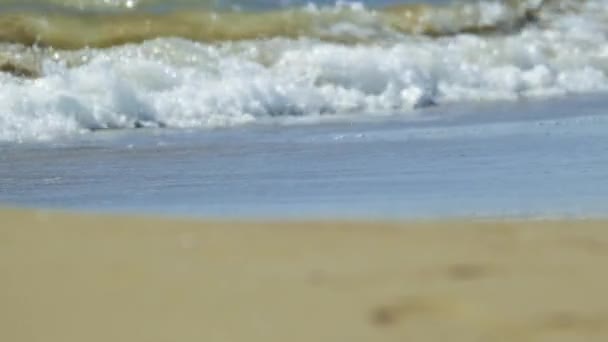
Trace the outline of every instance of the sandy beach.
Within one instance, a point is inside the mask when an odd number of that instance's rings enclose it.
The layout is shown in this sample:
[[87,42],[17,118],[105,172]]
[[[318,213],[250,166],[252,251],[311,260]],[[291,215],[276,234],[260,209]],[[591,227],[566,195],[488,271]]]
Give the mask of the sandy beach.
[[0,227],[0,340],[13,342],[194,341],[605,341],[608,337],[608,304],[606,300],[608,251],[607,223],[598,221],[548,222],[448,222],[430,223],[316,222],[217,222],[63,214],[42,211],[1,210]]
[[449,342],[608,341],[608,10],[607,0],[0,0],[0,342]]

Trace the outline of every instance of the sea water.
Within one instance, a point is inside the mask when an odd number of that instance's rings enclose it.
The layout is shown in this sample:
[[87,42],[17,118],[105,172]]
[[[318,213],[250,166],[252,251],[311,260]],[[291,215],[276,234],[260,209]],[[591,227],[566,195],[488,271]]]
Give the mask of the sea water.
[[606,216],[608,188],[608,112],[608,1],[602,0],[437,1],[420,4],[398,1],[357,2],[251,1],[149,1],[71,0],[23,1],[0,0],[0,162],[0,201],[10,205],[195,216],[286,217],[519,217]]

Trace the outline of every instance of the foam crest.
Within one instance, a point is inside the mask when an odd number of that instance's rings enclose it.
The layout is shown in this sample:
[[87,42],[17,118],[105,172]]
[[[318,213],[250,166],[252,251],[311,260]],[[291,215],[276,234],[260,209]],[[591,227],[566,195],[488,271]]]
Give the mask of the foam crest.
[[547,14],[542,25],[529,25],[514,33],[497,35],[461,34],[438,37],[405,35],[393,40],[353,45],[323,41],[315,38],[252,40],[207,44],[174,38],[162,38],[105,49],[85,49],[73,51],[38,50],[16,45],[6,46],[8,59],[37,65],[38,77],[25,78],[10,72],[0,73],[0,141],[15,141],[56,138],[63,135],[102,129],[119,129],[145,127],[212,127],[237,125],[254,122],[286,122],[295,117],[312,121],[337,116],[346,118],[375,115],[396,114],[415,117],[419,113],[416,108],[465,101],[515,100],[532,97],[608,91],[608,32],[606,0],[578,4],[576,12],[560,9]]

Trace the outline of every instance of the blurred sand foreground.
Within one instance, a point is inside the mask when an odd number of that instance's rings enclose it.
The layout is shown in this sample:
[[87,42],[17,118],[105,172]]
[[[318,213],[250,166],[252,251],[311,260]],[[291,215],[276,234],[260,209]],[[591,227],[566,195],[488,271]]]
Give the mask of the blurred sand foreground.
[[554,222],[446,223],[392,224],[323,222],[295,223],[225,223],[67,215],[44,212],[0,210],[0,342],[104,342],[311,341],[608,341],[608,222]]

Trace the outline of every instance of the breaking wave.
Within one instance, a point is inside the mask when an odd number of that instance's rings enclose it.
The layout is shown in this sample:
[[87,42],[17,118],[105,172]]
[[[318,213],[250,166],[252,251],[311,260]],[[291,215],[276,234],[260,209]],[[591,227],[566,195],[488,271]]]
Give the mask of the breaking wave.
[[414,114],[417,107],[463,101],[516,100],[522,98],[608,90],[608,4],[605,0],[571,1],[542,1],[469,2],[444,5],[397,5],[370,9],[360,4],[314,5],[290,9],[252,12],[240,11],[183,10],[157,13],[143,11],[97,12],[60,11],[44,14],[33,11],[14,10],[0,14],[0,93],[0,140],[11,141],[54,138],[60,135],[106,128],[167,127],[215,127],[298,116],[314,118],[329,115],[371,115],[382,113]]
[[85,13],[67,12],[38,13],[34,12],[7,11],[0,14],[0,41],[61,49],[104,48],[164,37],[177,37],[205,43],[275,38],[294,38],[305,37],[342,43],[376,42],[380,40],[397,39],[398,35],[413,34],[439,36],[463,33],[488,33],[513,31],[538,18],[543,1],[511,1],[507,2],[490,2],[458,3],[442,6],[420,5],[396,5],[375,9],[368,9],[359,4],[345,4],[328,7],[309,6],[285,10],[244,12],[240,11],[181,10],[166,13],[132,12]]

